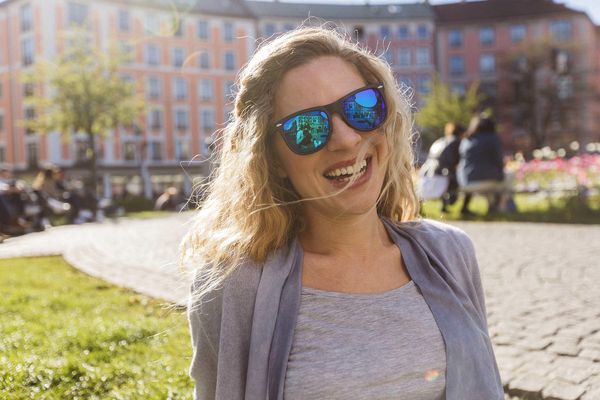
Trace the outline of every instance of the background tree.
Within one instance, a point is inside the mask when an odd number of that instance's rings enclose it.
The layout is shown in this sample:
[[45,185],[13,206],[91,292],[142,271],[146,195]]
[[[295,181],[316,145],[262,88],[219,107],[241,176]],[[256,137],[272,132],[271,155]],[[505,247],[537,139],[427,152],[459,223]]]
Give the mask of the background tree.
[[67,50],[54,61],[40,61],[33,72],[24,76],[23,82],[46,88],[46,92],[28,97],[25,102],[34,107],[36,118],[25,122],[28,128],[41,134],[56,131],[69,138],[76,133],[86,134],[89,146],[86,153],[87,162],[91,170],[91,186],[97,196],[97,136],[106,134],[119,126],[133,126],[135,121],[141,114],[145,107],[142,97],[136,95],[134,83],[128,82],[119,71],[119,67],[130,57],[113,46],[106,52],[92,46],[86,32],[78,32],[69,33]]
[[592,94],[592,89],[585,83],[585,73],[576,70],[578,51],[577,46],[572,43],[559,43],[548,38],[543,38],[526,42],[509,54],[504,63],[504,71],[512,83],[512,95],[504,99],[505,104],[511,107],[516,130],[521,132],[521,136],[527,139],[523,145],[528,150],[549,145],[556,147],[577,139],[582,128],[579,116],[583,101]]
[[435,75],[432,80],[431,92],[423,98],[424,106],[416,113],[416,122],[421,130],[421,137],[424,147],[428,147],[434,140],[442,136],[444,131],[444,126],[449,122],[454,122],[467,126],[471,118],[479,109],[483,96],[478,93],[479,83],[477,82],[472,83],[464,95],[453,92],[450,87],[441,81],[439,76]]

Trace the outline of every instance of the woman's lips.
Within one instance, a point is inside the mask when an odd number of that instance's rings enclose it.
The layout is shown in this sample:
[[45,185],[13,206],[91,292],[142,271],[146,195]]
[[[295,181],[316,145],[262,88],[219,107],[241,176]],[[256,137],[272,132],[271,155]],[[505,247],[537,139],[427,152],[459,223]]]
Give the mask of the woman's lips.
[[367,181],[368,181],[372,174],[372,157],[366,158],[367,164],[366,169],[361,174],[355,181],[348,185],[351,177],[339,178],[334,178],[326,177],[327,180],[334,188],[339,189],[346,188],[350,189],[355,188],[362,185]]

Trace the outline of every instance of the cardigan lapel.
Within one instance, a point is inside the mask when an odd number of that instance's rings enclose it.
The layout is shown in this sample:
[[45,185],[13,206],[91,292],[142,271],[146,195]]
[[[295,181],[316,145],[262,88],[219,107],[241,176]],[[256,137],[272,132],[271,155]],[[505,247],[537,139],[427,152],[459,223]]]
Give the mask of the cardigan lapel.
[[[263,400],[267,399],[269,375],[269,361],[275,328],[282,298],[283,287],[291,272],[297,264],[300,253],[299,245],[295,239],[290,246],[286,246],[273,254],[265,263],[257,291],[252,322],[245,395],[245,400]],[[294,325],[291,333],[287,332],[284,334],[293,336]]]
[[449,271],[450,268],[468,268],[456,263],[459,257],[446,257],[442,254],[433,254],[431,249],[427,250],[418,240],[418,227],[399,227],[384,219],[390,235],[400,250],[410,275],[420,289],[425,300],[431,310],[445,342],[447,364],[446,369],[446,400],[467,400],[496,399],[498,395],[496,381],[489,381],[498,375],[494,368],[495,363],[490,340],[486,332],[485,322],[482,322],[472,301]]

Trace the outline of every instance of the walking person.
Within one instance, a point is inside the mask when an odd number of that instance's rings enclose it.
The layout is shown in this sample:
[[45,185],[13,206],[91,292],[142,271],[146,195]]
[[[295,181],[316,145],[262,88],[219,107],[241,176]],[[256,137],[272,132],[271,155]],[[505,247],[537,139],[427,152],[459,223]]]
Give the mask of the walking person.
[[506,186],[504,182],[504,166],[501,142],[496,132],[496,124],[492,117],[486,113],[482,113],[472,118],[472,119],[459,148],[460,158],[457,175],[458,182],[465,195],[461,211],[461,215],[468,216],[476,215],[469,208],[473,194],[479,193],[488,196],[488,214],[498,211],[503,195],[506,191]]
[[[219,164],[205,200],[181,246],[185,264],[195,262],[196,273],[188,311],[193,348],[190,374],[196,383],[195,399],[390,399],[503,400],[503,389],[488,332],[483,291],[472,242],[460,229],[436,222],[418,219],[418,200],[413,188],[412,119],[408,100],[400,93],[388,64],[330,30],[319,28],[299,28],[263,44],[240,73],[234,117],[223,133]],[[297,131],[304,121],[316,132],[308,142]]]

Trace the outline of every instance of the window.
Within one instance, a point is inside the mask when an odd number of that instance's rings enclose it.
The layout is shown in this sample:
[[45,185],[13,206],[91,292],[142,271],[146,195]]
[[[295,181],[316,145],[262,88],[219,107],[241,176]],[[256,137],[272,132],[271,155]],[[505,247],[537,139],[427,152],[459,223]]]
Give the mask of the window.
[[26,4],[21,7],[20,12],[21,32],[26,32],[30,30],[31,30],[33,23],[33,19],[31,6],[30,4]]
[[383,59],[389,64],[392,64],[393,60],[392,54],[392,50],[390,48],[386,48],[382,55]]
[[149,98],[155,99],[160,97],[161,95],[161,82],[159,78],[157,77],[152,76],[148,78],[147,85],[147,94]]
[[0,114],[0,132],[4,130],[4,115],[2,114]]
[[160,24],[158,16],[155,14],[149,14],[146,16],[145,23],[145,27],[147,32],[151,34],[158,34],[160,30]]
[[205,70],[210,69],[210,56],[208,52],[207,51],[203,51],[199,54],[198,59],[198,63],[200,68]]
[[3,86],[1,81],[0,83],[0,98],[4,97],[3,96]]
[[181,131],[185,131],[188,129],[189,125],[189,114],[187,110],[185,109],[176,109],[175,112],[175,129]]
[[465,66],[464,57],[455,55],[450,57],[449,69],[450,75],[455,76],[463,75],[465,71]]
[[494,82],[482,82],[480,86],[480,91],[484,94],[488,101],[495,101],[497,98],[498,93],[497,92],[497,84]]
[[233,110],[229,109],[225,109],[224,112],[223,116],[223,120],[225,124],[229,122],[233,117]]
[[197,35],[199,39],[203,40],[207,40],[209,37],[209,31],[208,22],[205,20],[199,20],[197,23]]
[[421,75],[417,77],[417,89],[419,93],[423,94],[427,94],[430,92],[431,88],[431,77],[428,75]]
[[178,138],[175,142],[175,158],[178,160],[189,160],[190,156],[190,149],[189,142],[187,139],[183,138]]
[[173,48],[172,53],[172,63],[174,67],[182,67],[184,63],[185,57],[185,52],[183,48]]
[[550,29],[552,33],[553,38],[557,41],[562,42],[568,41],[572,39],[572,25],[570,21],[564,20],[557,20],[551,22]]
[[119,10],[118,13],[118,22],[119,30],[123,32],[129,32],[130,30],[130,15],[128,10]]
[[425,39],[429,37],[429,29],[427,25],[422,24],[417,26],[417,37],[420,39]]
[[129,42],[123,41],[119,41],[118,44],[120,48],[121,54],[123,57],[123,63],[128,64],[129,64],[134,61],[135,53],[135,49],[134,45]]
[[184,33],[185,24],[185,20],[183,18],[179,17],[180,18],[175,18],[173,21],[173,28],[174,36],[179,37],[183,37]]
[[123,143],[123,159],[126,161],[135,161],[137,157],[136,156],[136,147],[137,147],[135,142],[128,141]]
[[158,130],[162,129],[163,124],[162,111],[159,109],[152,109],[149,114],[149,123],[150,129],[154,130]]
[[429,48],[424,47],[420,47],[416,49],[416,64],[420,66],[426,66],[430,65],[430,53]]
[[235,85],[236,84],[232,81],[225,81],[223,85],[223,91],[225,102],[231,102],[234,100],[236,92]]
[[208,79],[204,79],[199,81],[199,88],[198,90],[200,99],[204,101],[209,101],[213,99],[214,93],[214,84],[212,80]]
[[495,31],[493,27],[485,27],[480,29],[480,44],[484,46],[489,46],[494,44],[495,40]]
[[230,22],[225,22],[223,28],[224,41],[230,42],[233,41],[233,29],[234,31],[233,24]]
[[451,89],[452,93],[456,94],[460,96],[464,96],[466,93],[466,85],[463,83],[452,83],[451,85]]
[[233,52],[228,52],[230,51],[226,52],[225,53],[224,57],[225,61],[225,69],[230,71],[235,70],[235,56]]
[[29,168],[36,167],[37,167],[38,163],[38,148],[37,143],[31,142],[33,143],[27,143],[26,150],[26,152],[27,164]]
[[145,55],[146,63],[149,65],[160,65],[159,49],[158,45],[154,44],[146,44],[145,49]]
[[354,41],[359,41],[363,39],[364,39],[365,33],[364,27],[362,26],[354,26],[352,30],[352,37]]
[[510,33],[511,41],[514,43],[518,43],[524,40],[524,39],[526,35],[526,29],[525,25],[520,24],[518,25],[512,25],[510,28]]
[[84,4],[75,3],[73,2],[69,2],[68,7],[68,22],[70,26],[81,26],[85,24],[88,17],[88,6]]
[[179,77],[175,77],[173,80],[174,94],[175,99],[178,100],[183,100],[187,98],[187,84],[184,78]]
[[162,150],[162,143],[155,141],[151,141],[149,144],[149,153],[150,151],[149,158],[153,161],[160,161],[163,159]]
[[[30,121],[35,120],[36,116],[35,109],[29,107],[25,109],[25,113],[24,117],[26,122]],[[25,128],[25,133],[29,135],[31,135],[35,133],[35,131],[31,128],[27,126]]]
[[34,95],[34,93],[35,87],[33,83],[27,83],[23,84],[23,97],[28,97]]
[[409,48],[400,48],[398,52],[398,64],[403,67],[407,67],[411,65],[411,49]]
[[274,35],[276,31],[275,25],[272,23],[266,23],[263,30],[264,32],[264,37],[267,38],[268,38]]
[[413,84],[412,80],[410,76],[400,76],[399,79],[400,83],[405,86],[409,88],[412,88]]
[[458,29],[453,29],[455,30],[450,30],[448,34],[448,42],[449,46],[454,48],[461,47],[462,47],[464,40],[463,31]]
[[398,32],[398,37],[401,39],[407,39],[410,37],[410,33],[409,28],[407,25],[403,25],[399,27]]
[[34,42],[32,37],[22,39],[21,46],[21,62],[24,67],[33,64],[34,60]]
[[6,151],[4,147],[2,147],[4,146],[0,147],[0,163],[5,163],[6,161]]
[[391,33],[390,26],[388,25],[382,25],[380,28],[380,34],[381,38],[386,39],[392,38],[391,37]]
[[215,127],[215,123],[214,112],[212,109],[202,109],[200,114],[200,118],[201,128],[204,133],[212,133]]
[[484,54],[480,56],[480,72],[483,73],[494,73],[495,71],[495,56],[492,54]]

